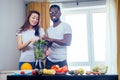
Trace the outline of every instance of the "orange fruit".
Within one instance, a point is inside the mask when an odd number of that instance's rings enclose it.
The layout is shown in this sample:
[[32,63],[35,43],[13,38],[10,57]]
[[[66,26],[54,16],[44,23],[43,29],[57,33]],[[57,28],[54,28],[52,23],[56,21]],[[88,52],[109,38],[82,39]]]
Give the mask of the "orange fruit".
[[32,65],[29,63],[26,63],[22,64],[22,65],[20,69],[21,70],[32,70]]

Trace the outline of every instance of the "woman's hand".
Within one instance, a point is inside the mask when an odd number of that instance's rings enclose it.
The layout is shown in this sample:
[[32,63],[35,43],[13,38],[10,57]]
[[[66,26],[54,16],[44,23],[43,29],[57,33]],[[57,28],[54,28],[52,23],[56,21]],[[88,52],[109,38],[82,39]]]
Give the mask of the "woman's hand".
[[31,43],[35,43],[37,40],[36,36],[34,39],[33,37],[30,41]]
[[22,37],[21,36],[17,36],[18,48],[20,50],[24,49],[26,47],[31,43],[35,44],[34,43],[38,40],[37,39],[36,37],[31,39],[28,41],[24,43],[22,41]]

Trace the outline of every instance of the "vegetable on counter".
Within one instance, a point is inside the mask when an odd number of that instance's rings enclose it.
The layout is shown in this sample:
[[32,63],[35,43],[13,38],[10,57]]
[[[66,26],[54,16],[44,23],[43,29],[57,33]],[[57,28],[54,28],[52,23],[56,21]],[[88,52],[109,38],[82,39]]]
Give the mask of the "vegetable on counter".
[[56,73],[64,73],[68,72],[68,66],[67,65],[60,67],[58,65],[54,65],[50,68],[56,71]]
[[43,74],[51,75],[55,75],[56,71],[51,69],[48,69],[44,68],[43,70]]

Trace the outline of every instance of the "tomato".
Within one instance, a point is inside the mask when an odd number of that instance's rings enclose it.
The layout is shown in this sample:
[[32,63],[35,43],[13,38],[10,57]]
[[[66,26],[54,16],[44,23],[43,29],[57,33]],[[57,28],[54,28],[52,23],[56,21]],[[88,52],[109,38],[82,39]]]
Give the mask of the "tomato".
[[59,65],[54,65],[50,67],[52,68],[50,69],[55,69],[53,70],[59,69]]
[[25,72],[24,71],[20,71],[20,74],[25,74]]
[[56,73],[60,73],[62,70],[62,68],[58,68],[57,70],[56,68]]
[[36,71],[34,69],[32,72],[32,75],[36,75]]
[[68,66],[64,65],[66,66],[60,67],[58,65],[54,65],[50,68],[53,69],[57,72],[55,73],[64,73],[68,72]]
[[68,72],[68,66],[64,65],[66,66],[61,67],[62,69],[61,73],[62,72]]

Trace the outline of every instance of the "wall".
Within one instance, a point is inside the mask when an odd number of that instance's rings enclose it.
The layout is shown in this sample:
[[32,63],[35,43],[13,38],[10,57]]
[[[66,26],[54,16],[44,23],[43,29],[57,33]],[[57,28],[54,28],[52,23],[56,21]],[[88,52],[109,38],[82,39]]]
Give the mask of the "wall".
[[[89,6],[87,7],[92,6],[101,5],[105,5],[106,1],[107,0],[93,0],[89,1],[90,0],[86,1],[82,1],[77,3],[76,2],[70,3],[63,3],[62,6],[64,8],[70,8],[81,7],[85,7]],[[80,0],[78,0],[78,1],[79,1]]]
[[25,7],[24,0],[0,0],[0,70],[14,70],[18,69],[18,62],[19,56],[19,52],[17,48],[17,43],[15,34],[17,29],[23,24],[25,15]]

